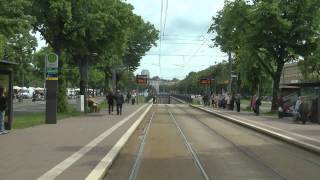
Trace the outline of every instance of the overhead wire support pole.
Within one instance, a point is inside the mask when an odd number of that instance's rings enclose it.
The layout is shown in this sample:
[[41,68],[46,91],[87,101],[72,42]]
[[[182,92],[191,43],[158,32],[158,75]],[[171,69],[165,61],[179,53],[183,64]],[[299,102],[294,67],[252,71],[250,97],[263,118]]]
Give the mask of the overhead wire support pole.
[[228,51],[228,58],[230,69],[230,75],[229,79],[230,77],[228,89],[229,93],[231,93],[232,89],[232,60],[231,53],[232,52]]
[[159,37],[160,35],[159,39],[160,37],[159,50],[159,61],[158,59],[159,63],[159,77],[161,77],[161,56],[162,40],[162,27],[163,21],[162,23],[163,19],[163,0],[161,0],[161,7],[160,22],[160,30]]
[[162,35],[164,37],[165,36],[166,22],[167,20],[168,6],[169,1],[167,0],[166,1],[166,6],[164,19],[164,23]]

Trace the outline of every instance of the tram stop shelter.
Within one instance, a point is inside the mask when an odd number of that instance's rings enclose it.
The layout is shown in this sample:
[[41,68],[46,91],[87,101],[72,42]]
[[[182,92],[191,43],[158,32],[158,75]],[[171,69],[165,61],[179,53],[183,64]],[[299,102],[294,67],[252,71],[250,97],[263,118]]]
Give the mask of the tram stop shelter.
[[295,83],[285,84],[282,88],[281,86],[281,91],[283,95],[288,97],[292,103],[293,105],[297,99],[297,97],[301,95],[301,96],[305,97],[305,101],[309,112],[311,122],[315,122],[320,123],[320,81],[315,81],[313,82],[305,82]]
[[8,101],[8,108],[5,114],[5,128],[6,130],[10,130],[12,128],[13,112],[13,75],[12,77],[13,72],[13,68],[16,64],[16,63],[8,61],[0,60],[0,85],[4,87],[5,89],[5,97],[7,97]]

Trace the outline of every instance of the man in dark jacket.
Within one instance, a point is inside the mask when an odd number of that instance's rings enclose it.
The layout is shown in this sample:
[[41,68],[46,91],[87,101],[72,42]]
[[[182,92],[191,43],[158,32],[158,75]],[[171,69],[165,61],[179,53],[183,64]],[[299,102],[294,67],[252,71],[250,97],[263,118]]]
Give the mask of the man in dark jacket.
[[124,97],[120,91],[121,90],[117,90],[117,92],[115,96],[115,99],[117,107],[117,115],[121,115],[122,113],[122,105],[124,102]]
[[110,115],[112,111],[113,113],[114,100],[114,96],[111,90],[107,95],[106,97],[108,105],[109,115]]
[[7,108],[7,100],[5,96],[4,95],[4,87],[0,85],[0,134],[4,134],[8,132],[8,131],[5,130],[4,122],[5,120],[5,112]]
[[262,97],[258,96],[255,103],[255,111],[256,115],[259,115],[260,111],[259,113],[260,106],[262,103],[261,102],[261,98]]

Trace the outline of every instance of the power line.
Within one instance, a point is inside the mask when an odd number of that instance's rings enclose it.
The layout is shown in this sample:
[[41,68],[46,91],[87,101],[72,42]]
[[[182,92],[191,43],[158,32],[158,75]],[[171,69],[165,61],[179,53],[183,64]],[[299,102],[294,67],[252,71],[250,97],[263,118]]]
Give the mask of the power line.
[[[202,57],[226,57],[224,56],[211,55],[201,54],[197,55],[191,54],[161,54],[161,56],[182,56],[180,57],[187,56]],[[159,54],[155,53],[147,53],[149,54],[145,54],[145,56],[159,56]]]
[[[191,57],[190,55],[190,57],[186,63],[186,65],[191,61],[193,57],[197,55],[197,54],[202,48],[205,43],[206,45],[206,41],[208,41],[210,37],[207,32],[202,36],[204,37],[203,42],[199,47],[193,54]],[[207,27],[206,25],[206,29],[207,29],[211,26],[212,20],[213,19],[211,19],[208,25]]]

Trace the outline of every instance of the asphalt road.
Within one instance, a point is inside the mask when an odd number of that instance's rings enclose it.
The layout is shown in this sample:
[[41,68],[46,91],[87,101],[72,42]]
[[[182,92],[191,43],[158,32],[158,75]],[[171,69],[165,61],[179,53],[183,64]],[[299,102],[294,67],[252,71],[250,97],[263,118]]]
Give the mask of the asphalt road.
[[[227,180],[234,179],[241,179],[245,180],[252,179],[287,179],[316,180],[320,179],[320,156],[306,151],[286,143],[237,125],[214,116],[181,104],[175,105],[158,104],[153,107],[151,111],[154,112],[153,118],[145,119],[138,129],[133,135],[123,149],[104,179],[116,180],[120,179],[157,180],[182,179],[186,180],[209,179]],[[161,102],[166,100],[161,99]]]

